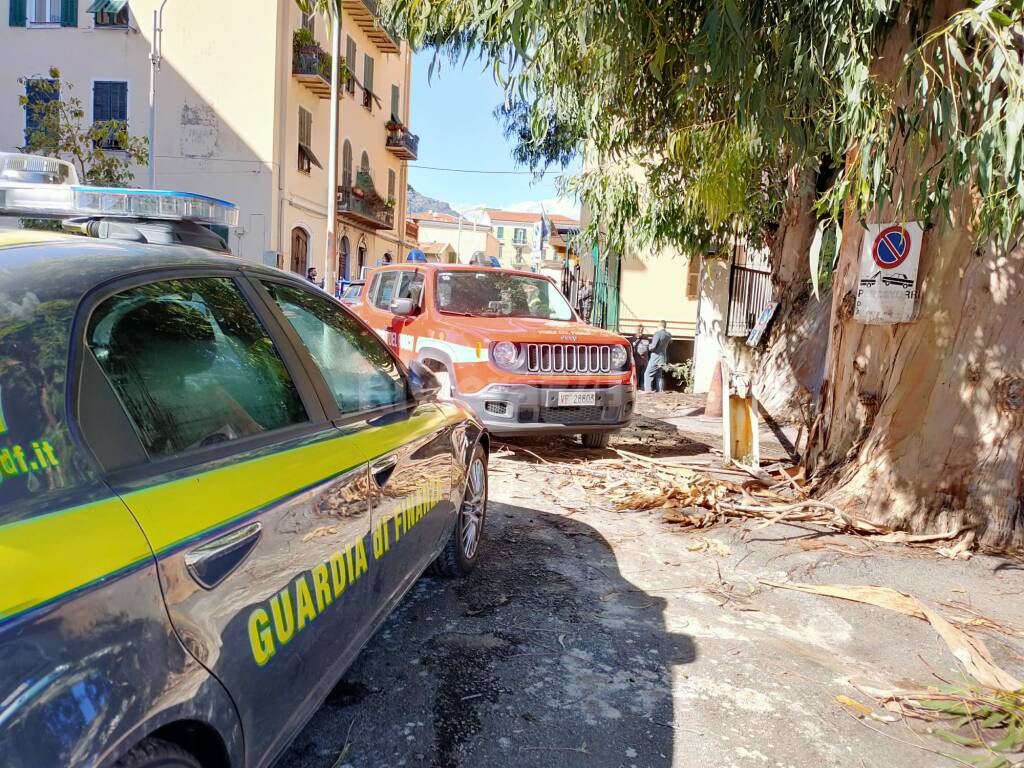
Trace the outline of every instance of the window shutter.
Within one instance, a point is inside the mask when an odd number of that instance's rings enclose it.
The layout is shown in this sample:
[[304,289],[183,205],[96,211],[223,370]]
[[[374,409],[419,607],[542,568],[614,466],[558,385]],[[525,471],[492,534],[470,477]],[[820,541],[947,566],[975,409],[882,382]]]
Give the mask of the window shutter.
[[364,89],[372,93],[374,92],[373,78],[374,76],[374,62],[372,58],[369,54],[364,54]]
[[94,83],[93,104],[93,122],[107,121],[109,113],[109,97],[108,82],[98,81]]
[[691,256],[688,266],[686,293],[688,299],[697,299],[699,294],[700,274],[700,258],[697,256]]
[[391,119],[400,120],[400,104],[399,106],[400,97],[399,86],[393,84],[391,88]]
[[61,0],[61,26],[66,27],[78,27],[78,5],[77,0]]
[[395,199],[396,176],[393,169],[388,169],[388,199]]
[[356,55],[356,42],[349,36],[346,41],[346,64],[350,73],[350,77],[346,84],[346,89],[350,94],[355,92]]
[[13,27],[22,27],[26,26],[27,19],[26,14],[26,0],[10,0],[9,13],[9,25]]

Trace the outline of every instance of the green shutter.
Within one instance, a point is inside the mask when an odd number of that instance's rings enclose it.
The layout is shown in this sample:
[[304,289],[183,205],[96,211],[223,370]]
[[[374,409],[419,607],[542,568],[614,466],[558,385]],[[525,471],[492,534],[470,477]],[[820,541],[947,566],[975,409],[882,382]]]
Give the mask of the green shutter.
[[22,27],[26,26],[26,0],[10,0],[9,15],[9,24],[13,27]]
[[78,27],[78,5],[77,0],[61,0],[61,26],[66,27]]

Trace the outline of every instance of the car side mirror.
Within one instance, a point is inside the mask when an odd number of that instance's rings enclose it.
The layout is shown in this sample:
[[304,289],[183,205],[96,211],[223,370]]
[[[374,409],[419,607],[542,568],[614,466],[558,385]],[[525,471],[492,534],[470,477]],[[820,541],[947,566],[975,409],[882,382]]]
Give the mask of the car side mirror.
[[402,316],[409,316],[414,314],[416,308],[412,300],[407,298],[400,298],[392,301],[389,307],[389,310],[391,314]]
[[430,400],[436,397],[441,388],[441,383],[431,370],[418,360],[412,360],[409,364],[408,368],[411,393],[416,400]]

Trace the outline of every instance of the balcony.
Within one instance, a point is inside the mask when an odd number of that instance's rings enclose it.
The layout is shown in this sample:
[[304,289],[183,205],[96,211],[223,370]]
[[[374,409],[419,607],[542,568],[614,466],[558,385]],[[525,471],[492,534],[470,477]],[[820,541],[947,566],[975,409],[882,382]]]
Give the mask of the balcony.
[[349,15],[381,52],[389,54],[399,54],[400,49],[395,36],[380,24],[375,0],[341,0],[342,10]]
[[398,123],[389,123],[386,144],[387,150],[400,159],[409,160],[416,160],[418,156],[418,147],[419,137],[411,132],[404,126]]
[[379,230],[388,230],[394,228],[394,205],[390,204],[377,193],[369,174],[364,171],[358,171],[355,185],[342,185],[338,187],[338,217],[368,229]]
[[323,99],[329,99],[331,92],[331,55],[324,51],[317,43],[293,44],[293,76],[314,94]]

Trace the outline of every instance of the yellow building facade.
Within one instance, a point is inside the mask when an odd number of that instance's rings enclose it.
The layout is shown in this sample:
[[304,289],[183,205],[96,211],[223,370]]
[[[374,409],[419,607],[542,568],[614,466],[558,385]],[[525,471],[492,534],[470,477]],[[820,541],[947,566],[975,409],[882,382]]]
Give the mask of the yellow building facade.
[[[222,0],[216,3],[170,2],[164,9],[161,66],[156,78],[154,161],[155,186],[210,195],[236,203],[240,210],[239,225],[224,235],[232,252],[241,257],[302,272],[314,265],[322,276],[327,265],[327,167],[330,147],[329,24],[323,17],[303,14],[293,0]],[[410,49],[379,26],[369,5],[358,0],[342,0],[341,53],[352,76],[341,93],[338,138],[338,213],[336,262],[351,278],[379,261],[400,259],[407,248],[405,226],[407,163],[416,157],[418,140],[409,129]],[[146,136],[149,130],[149,89],[153,15],[161,0],[94,3],[88,0],[9,0],[13,7],[0,30],[0,45],[6,64],[0,82],[0,140],[0,149],[11,150],[24,146],[27,115],[17,100],[31,95],[32,80],[49,79],[51,67],[59,70],[60,97],[81,100],[86,120],[125,119],[132,135]],[[135,173],[136,186],[147,185],[149,169],[141,166]]]

